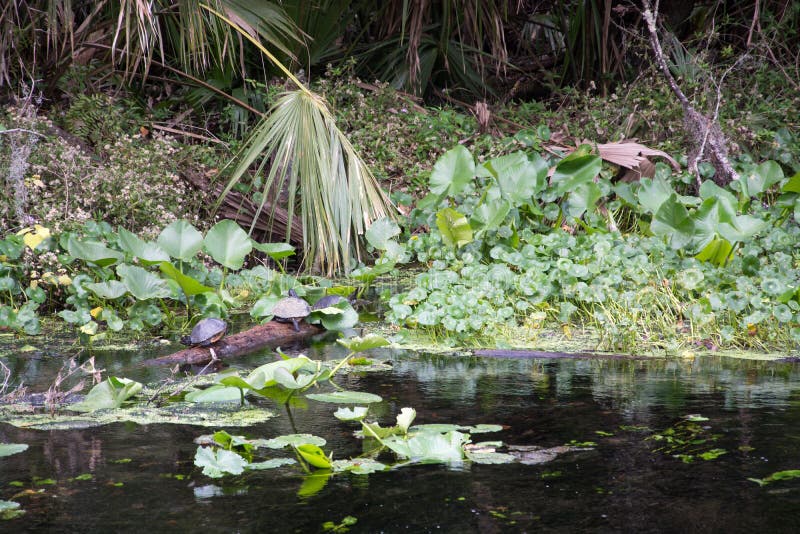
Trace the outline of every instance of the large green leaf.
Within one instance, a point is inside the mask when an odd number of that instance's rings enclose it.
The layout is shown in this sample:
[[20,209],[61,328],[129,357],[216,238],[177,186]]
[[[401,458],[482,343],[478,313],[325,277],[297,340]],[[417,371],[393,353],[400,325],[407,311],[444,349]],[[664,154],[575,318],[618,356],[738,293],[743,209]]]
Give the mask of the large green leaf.
[[331,467],[331,461],[329,457],[325,455],[324,451],[319,446],[312,444],[303,444],[296,447],[296,450],[307,463],[312,466],[319,469],[327,469]]
[[749,197],[757,197],[761,195],[773,185],[782,181],[784,177],[783,170],[777,162],[769,160],[764,162],[759,165],[752,168],[740,178],[740,184],[742,188],[742,192]]
[[640,181],[640,186],[638,192],[638,200],[643,212],[655,214],[666,200],[670,198],[675,192],[670,184],[662,176],[657,176],[652,179],[643,177]]
[[295,248],[291,245],[287,243],[258,243],[253,240],[252,245],[255,249],[265,253],[273,260],[277,262],[285,258],[295,254]]
[[228,474],[238,475],[242,473],[247,465],[247,461],[239,455],[232,451],[210,447],[206,447],[198,446],[195,456],[194,462],[196,466],[203,468],[203,474],[212,478],[218,478]]
[[462,145],[458,145],[444,153],[435,164],[430,177],[430,190],[434,193],[440,195],[454,196],[462,191],[475,175],[475,164],[471,153]]
[[116,250],[112,250],[100,242],[85,240],[87,241],[81,241],[70,236],[67,243],[67,250],[70,256],[90,262],[102,267],[106,267],[114,264],[124,259],[124,254]]
[[375,334],[369,334],[363,337],[355,337],[337,340],[338,343],[355,353],[375,348],[387,346],[391,343],[382,336]]
[[520,151],[514,153],[489,160],[484,165],[497,180],[503,195],[507,199],[515,206],[530,202],[534,194],[545,189],[548,167],[545,161],[537,154],[533,154],[530,159],[524,152]]
[[511,205],[505,200],[499,199],[494,201],[484,201],[475,208],[470,219],[470,224],[477,230],[478,236],[489,230],[499,227],[505,220],[511,209]]
[[208,232],[203,242],[205,249],[215,261],[232,270],[237,270],[241,268],[245,258],[252,250],[252,242],[246,232],[234,221],[226,219],[214,225]]
[[598,156],[589,154],[573,157],[574,154],[560,161],[555,170],[551,179],[552,184],[556,186],[557,194],[562,195],[572,191],[580,185],[591,181],[599,174],[602,167],[602,159]]
[[149,265],[165,261],[169,261],[169,254],[156,243],[144,241],[131,232],[123,228],[119,228],[118,232],[119,242],[122,249],[135,257],[139,258],[144,265]]
[[377,395],[365,392],[349,391],[336,391],[331,393],[307,394],[306,397],[310,399],[322,402],[348,404],[365,404],[381,402],[382,398]]
[[123,283],[117,280],[110,280],[106,282],[94,283],[85,284],[85,287],[93,292],[101,299],[116,299],[125,294],[128,290],[127,286]]
[[327,443],[324,438],[310,434],[288,434],[265,440],[257,440],[253,442],[259,446],[264,446],[273,449],[280,449],[288,446],[297,447],[306,444],[311,444],[319,446],[323,446]]
[[384,439],[383,443],[394,452],[400,456],[416,462],[461,463],[464,458],[463,446],[468,441],[469,436],[456,431],[452,431],[445,434],[435,433],[421,433],[407,439],[397,436],[391,436]]
[[159,264],[159,268],[164,275],[170,279],[176,281],[186,296],[191,296],[208,292],[213,292],[215,289],[204,285],[194,278],[182,273],[180,270],[170,263],[165,261]]
[[199,252],[203,244],[203,235],[187,221],[182,219],[173,222],[162,230],[158,238],[158,244],[172,257],[184,261],[189,261]]
[[679,203],[677,194],[673,192],[661,205],[656,213],[650,226],[652,232],[657,235],[666,237],[671,247],[675,249],[683,248],[690,244],[695,236],[695,227],[694,222],[685,206]]
[[570,217],[577,219],[581,217],[585,212],[593,210],[597,202],[602,196],[602,192],[597,184],[591,182],[587,182],[577,186],[569,195],[567,211]]
[[385,250],[387,247],[387,242],[396,236],[400,234],[401,230],[398,224],[392,219],[388,217],[384,217],[373,222],[368,229],[366,233],[366,239],[373,247],[379,250]]
[[442,237],[442,241],[447,245],[453,247],[460,247],[471,242],[473,238],[472,229],[464,215],[451,208],[444,208],[436,214],[436,223]]
[[142,384],[132,380],[124,378],[118,378],[112,376],[96,385],[92,388],[83,401],[74,405],[70,406],[70,410],[88,412],[103,409],[118,408],[128,399],[139,393],[142,389]]
[[122,282],[133,296],[140,300],[145,300],[153,298],[164,298],[169,297],[173,294],[166,282],[155,274],[148,271],[140,267],[123,264],[118,266],[116,270]]

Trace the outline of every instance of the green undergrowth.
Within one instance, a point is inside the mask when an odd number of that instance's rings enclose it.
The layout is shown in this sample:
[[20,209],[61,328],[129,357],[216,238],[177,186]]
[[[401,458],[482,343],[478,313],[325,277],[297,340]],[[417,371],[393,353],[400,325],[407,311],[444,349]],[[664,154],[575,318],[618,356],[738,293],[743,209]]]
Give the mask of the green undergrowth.
[[800,163],[736,161],[743,178],[725,188],[706,178],[698,188],[693,177],[658,163],[655,176],[630,183],[615,181],[609,167],[589,144],[569,154],[555,157],[528,150],[479,162],[461,145],[439,158],[430,177],[430,192],[410,215],[404,243],[399,228],[386,228],[377,246],[384,254],[372,269],[386,271],[410,261],[427,267],[415,277],[413,286],[385,292],[388,321],[402,328],[420,330],[437,343],[448,346],[497,346],[519,327],[532,333],[513,344],[525,343],[541,328],[588,326],[600,335],[600,350],[673,350],[679,348],[778,350],[796,347],[800,341],[800,260],[795,245],[800,235]]

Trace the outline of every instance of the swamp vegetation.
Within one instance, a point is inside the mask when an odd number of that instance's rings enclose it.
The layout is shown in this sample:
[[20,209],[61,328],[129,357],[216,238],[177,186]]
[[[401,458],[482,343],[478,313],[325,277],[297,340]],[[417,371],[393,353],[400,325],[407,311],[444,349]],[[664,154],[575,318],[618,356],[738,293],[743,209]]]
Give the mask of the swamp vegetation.
[[[0,11],[0,378],[0,517],[25,529],[109,530],[186,529],[305,531],[618,531],[796,531],[800,468],[796,462],[800,333],[800,66],[800,5],[779,1],[679,2],[398,2],[99,2],[16,0]],[[284,346],[220,360],[211,344],[201,365],[153,368],[204,317],[233,335],[273,320],[290,321],[298,336]]]

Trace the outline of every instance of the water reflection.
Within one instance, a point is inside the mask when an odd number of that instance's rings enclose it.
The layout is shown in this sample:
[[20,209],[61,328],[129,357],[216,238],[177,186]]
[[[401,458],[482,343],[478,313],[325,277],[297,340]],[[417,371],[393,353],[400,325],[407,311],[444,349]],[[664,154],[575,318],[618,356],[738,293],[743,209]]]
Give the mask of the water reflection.
[[[0,499],[13,497],[21,488],[8,484],[16,480],[25,488],[45,490],[34,497],[16,497],[29,514],[8,524],[18,530],[53,529],[67,531],[190,531],[208,529],[225,531],[316,532],[326,520],[337,522],[349,514],[359,519],[352,532],[516,532],[523,531],[734,532],[755,531],[788,532],[800,530],[800,484],[796,479],[765,489],[747,480],[798,467],[796,450],[800,442],[800,365],[715,358],[643,361],[482,359],[422,355],[385,350],[373,352],[374,357],[391,360],[391,372],[353,373],[340,381],[342,387],[378,393],[386,400],[370,412],[387,425],[404,405],[416,408],[419,423],[448,422],[464,424],[498,423],[505,431],[479,439],[500,439],[512,444],[554,447],[573,441],[597,443],[590,451],[568,453],[538,465],[467,465],[457,469],[425,464],[366,476],[342,475],[331,478],[317,493],[303,496],[305,480],[298,469],[290,467],[213,480],[203,476],[193,464],[194,438],[210,431],[189,426],[115,424],[100,428],[69,431],[31,431],[0,424],[0,441],[30,443],[29,451],[0,460]],[[293,409],[294,426],[279,408],[280,417],[248,429],[226,429],[232,433],[267,438],[296,430],[324,436],[337,459],[359,454],[362,446],[351,434],[353,428],[332,418],[333,406],[309,401],[307,409]],[[703,414],[701,435],[724,453],[714,460],[685,462],[661,451],[652,437],[675,426],[688,414]],[[323,356],[340,356],[339,349],[322,349]],[[36,485],[46,477],[56,480],[54,485]],[[74,480],[88,472],[92,480]],[[32,363],[18,368],[32,373]]]

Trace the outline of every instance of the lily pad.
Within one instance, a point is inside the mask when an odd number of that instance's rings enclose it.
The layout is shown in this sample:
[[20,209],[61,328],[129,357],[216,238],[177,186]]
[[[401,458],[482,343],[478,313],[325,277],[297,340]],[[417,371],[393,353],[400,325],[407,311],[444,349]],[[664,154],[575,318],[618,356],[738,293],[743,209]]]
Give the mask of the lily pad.
[[278,449],[290,446],[296,447],[305,444],[311,444],[319,446],[323,446],[327,443],[325,439],[311,434],[289,434],[266,440],[253,440],[252,443],[257,446],[262,446],[274,449]]
[[26,444],[4,443],[0,443],[0,457],[8,456],[22,452],[28,449],[29,446]]
[[381,402],[382,398],[377,395],[365,392],[349,391],[338,391],[330,393],[308,394],[305,396],[310,399],[322,402],[349,404],[365,404]]
[[292,458],[274,458],[266,461],[250,463],[245,466],[245,469],[250,470],[261,470],[272,469],[288,465],[296,464],[298,462]]
[[336,460],[330,463],[334,472],[349,472],[355,474],[367,474],[388,469],[386,465],[370,458],[358,458],[356,459]]
[[247,465],[246,460],[234,452],[222,449],[216,449],[212,447],[201,447],[197,449],[195,457],[195,465],[203,468],[203,474],[212,478],[219,478],[228,474],[241,474]]

